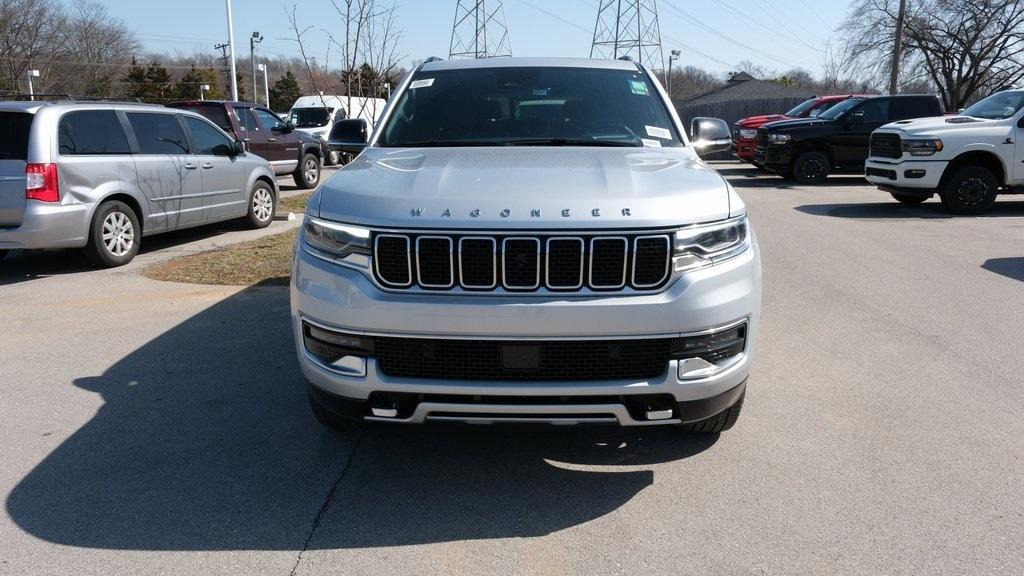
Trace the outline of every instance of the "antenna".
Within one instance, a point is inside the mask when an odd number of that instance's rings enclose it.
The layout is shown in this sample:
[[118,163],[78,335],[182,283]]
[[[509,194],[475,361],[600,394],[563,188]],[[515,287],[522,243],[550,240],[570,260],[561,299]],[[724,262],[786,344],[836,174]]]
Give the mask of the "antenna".
[[450,58],[478,58],[507,57],[511,56],[511,49],[503,2],[502,0],[458,0],[450,45]]
[[591,53],[591,58],[616,59],[629,55],[634,61],[656,70],[665,70],[656,0],[600,0]]

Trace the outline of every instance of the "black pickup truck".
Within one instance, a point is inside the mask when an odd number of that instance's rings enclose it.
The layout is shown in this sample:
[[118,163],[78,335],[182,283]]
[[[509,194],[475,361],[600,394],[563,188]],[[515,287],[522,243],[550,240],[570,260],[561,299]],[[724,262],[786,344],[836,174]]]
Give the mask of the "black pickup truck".
[[802,184],[819,184],[824,182],[831,173],[863,173],[865,162],[869,154],[869,142],[872,132],[886,124],[900,120],[943,115],[942,105],[934,95],[896,95],[892,96],[854,97],[838,104],[814,118],[781,121],[768,124],[758,129],[754,165],[796,180]]

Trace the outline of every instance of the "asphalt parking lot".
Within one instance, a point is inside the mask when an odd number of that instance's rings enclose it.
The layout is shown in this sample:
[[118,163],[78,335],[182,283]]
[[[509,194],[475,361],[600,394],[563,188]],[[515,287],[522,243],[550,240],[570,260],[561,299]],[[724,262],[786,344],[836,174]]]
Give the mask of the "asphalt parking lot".
[[1002,199],[984,217],[950,217],[935,200],[905,208],[857,178],[836,179],[820,188],[797,187],[738,164],[718,164],[746,201],[763,251],[765,292],[760,351],[738,427],[718,437],[696,438],[665,430],[486,428],[381,428],[338,436],[321,429],[309,414],[292,347],[286,289],[276,287],[229,288],[162,283],[139,276],[141,267],[177,254],[246,239],[249,233],[225,224],[146,240],[142,255],[127,268],[89,270],[76,255],[52,252],[19,254],[0,263],[0,355],[3,515],[0,524],[0,574],[1002,574],[1017,573],[1024,562],[1024,359],[1020,351],[1024,309],[1024,200]]

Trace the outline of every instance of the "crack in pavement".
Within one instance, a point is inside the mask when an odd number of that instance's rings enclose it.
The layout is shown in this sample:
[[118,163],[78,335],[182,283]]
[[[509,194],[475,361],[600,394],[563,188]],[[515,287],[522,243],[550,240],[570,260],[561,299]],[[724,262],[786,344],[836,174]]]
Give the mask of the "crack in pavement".
[[307,550],[320,524],[322,517],[329,507],[339,486],[344,479],[349,468],[350,468],[353,458],[367,431],[363,430],[359,434],[338,477],[332,485],[323,503],[314,518],[310,530],[291,570],[288,576],[294,576],[298,569],[304,554]]

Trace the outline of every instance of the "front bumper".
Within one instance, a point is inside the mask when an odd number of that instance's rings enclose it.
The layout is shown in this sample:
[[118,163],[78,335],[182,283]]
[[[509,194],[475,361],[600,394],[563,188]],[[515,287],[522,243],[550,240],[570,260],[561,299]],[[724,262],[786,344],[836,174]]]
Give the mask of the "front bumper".
[[757,146],[756,139],[748,139],[741,138],[733,140],[733,152],[736,157],[748,161],[753,161]]
[[92,205],[79,203],[71,204],[49,203],[31,200],[27,202],[21,225],[17,227],[0,227],[0,249],[37,249],[60,248],[78,248],[86,245],[90,219],[92,212]]
[[[296,252],[291,289],[291,313],[300,368],[314,390],[362,404],[378,394],[403,394],[483,398],[471,404],[447,400],[442,408],[425,402],[425,412],[410,416],[410,421],[432,420],[431,411],[453,414],[458,421],[479,418],[490,421],[520,410],[515,404],[487,404],[487,398],[530,398],[533,405],[545,406],[542,398],[662,396],[678,403],[704,400],[722,395],[744,383],[755,355],[760,309],[761,278],[759,253],[755,239],[750,250],[731,260],[681,276],[662,291],[654,294],[571,297],[564,295],[474,295],[398,293],[382,291],[361,272],[332,264],[308,254],[300,247]],[[644,380],[516,381],[483,381],[401,378],[385,375],[374,358],[367,358],[363,376],[345,375],[318,363],[306,349],[302,337],[303,320],[343,332],[373,336],[489,340],[631,339],[680,337],[745,320],[748,324],[745,352],[725,370],[707,378],[680,380],[677,360],[668,361],[661,376]],[[590,404],[560,404],[556,412],[573,422],[594,406]],[[623,425],[637,425],[637,419],[623,417],[621,399],[616,410],[609,411]],[[656,423],[679,423],[686,415]],[[538,415],[523,416],[535,421]]]
[[926,160],[901,160],[886,161],[869,158],[865,164],[865,177],[868,181],[881,187],[912,190],[916,189],[925,192],[931,192],[937,189],[948,164],[948,161]]
[[757,165],[778,173],[784,173],[788,171],[792,163],[792,159],[793,153],[791,144],[775,144],[763,145],[763,144],[756,147],[754,154],[753,162]]

